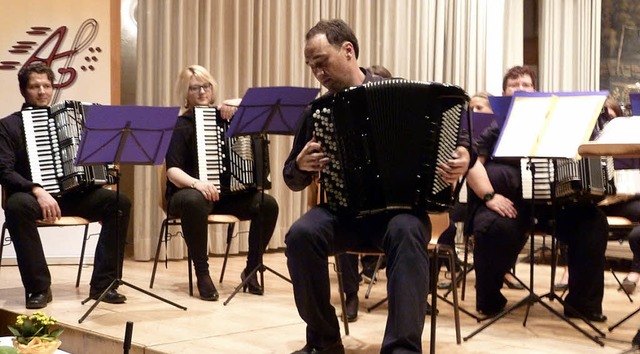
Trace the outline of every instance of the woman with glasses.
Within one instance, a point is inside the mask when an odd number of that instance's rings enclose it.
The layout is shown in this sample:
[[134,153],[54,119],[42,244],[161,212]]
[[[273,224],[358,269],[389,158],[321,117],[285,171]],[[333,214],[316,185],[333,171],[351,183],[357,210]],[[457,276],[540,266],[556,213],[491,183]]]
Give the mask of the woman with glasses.
[[[279,209],[276,200],[271,196],[254,189],[241,193],[222,195],[212,182],[199,179],[197,171],[196,129],[193,108],[197,106],[213,106],[216,98],[217,84],[211,75],[203,66],[191,65],[181,71],[176,81],[176,92],[181,104],[179,116],[166,157],[168,215],[181,218],[182,231],[194,265],[200,298],[207,301],[217,301],[219,295],[209,275],[208,254],[208,216],[211,212],[234,215],[242,220],[251,220],[249,235],[249,249],[246,267],[241,276],[243,282],[248,274],[259,265],[261,252],[260,245],[266,247],[271,239],[277,219]],[[231,119],[240,100],[225,100],[218,108],[223,118]],[[253,294],[263,295],[263,288],[258,282],[255,271],[244,288]]]

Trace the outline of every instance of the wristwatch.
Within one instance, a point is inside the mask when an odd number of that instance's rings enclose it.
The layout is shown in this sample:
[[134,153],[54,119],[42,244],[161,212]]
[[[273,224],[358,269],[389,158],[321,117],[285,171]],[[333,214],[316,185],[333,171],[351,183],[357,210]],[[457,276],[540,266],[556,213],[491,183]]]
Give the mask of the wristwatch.
[[483,197],[483,200],[485,203],[493,199],[495,195],[495,192],[488,192],[490,193],[486,193]]

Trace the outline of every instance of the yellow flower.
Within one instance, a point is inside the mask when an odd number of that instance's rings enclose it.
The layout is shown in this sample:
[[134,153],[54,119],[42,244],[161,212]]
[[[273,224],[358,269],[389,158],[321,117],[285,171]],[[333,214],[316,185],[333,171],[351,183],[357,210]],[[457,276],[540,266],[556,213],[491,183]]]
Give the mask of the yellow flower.
[[48,316],[42,312],[38,311],[29,316],[25,315],[18,315],[16,319],[15,325],[9,325],[8,328],[15,337],[18,342],[22,344],[27,344],[34,338],[39,338],[44,341],[52,341],[58,338],[63,331],[62,327],[52,330],[51,326],[58,322],[52,317]]

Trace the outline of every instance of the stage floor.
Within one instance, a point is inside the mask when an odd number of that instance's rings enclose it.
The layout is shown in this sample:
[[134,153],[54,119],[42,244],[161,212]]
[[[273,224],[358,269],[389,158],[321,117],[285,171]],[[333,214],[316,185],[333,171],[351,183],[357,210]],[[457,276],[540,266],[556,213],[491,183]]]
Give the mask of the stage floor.
[[[245,264],[245,256],[230,257],[224,282],[217,286],[221,296],[219,302],[207,302],[188,296],[188,283],[186,261],[170,261],[167,269],[160,265],[153,290],[148,288],[153,262],[126,261],[123,280],[186,307],[185,311],[124,285],[120,291],[129,298],[124,305],[99,304],[82,323],[77,323],[93,303],[81,304],[88,294],[91,266],[85,267],[80,287],[75,289],[76,265],[52,265],[54,301],[43,310],[58,319],[66,329],[62,336],[62,349],[71,353],[121,353],[126,321],[133,322],[133,346],[129,353],[289,353],[305,346],[305,325],[298,315],[294,305],[291,285],[269,272],[265,273],[265,296],[257,296],[241,292],[226,306],[222,304],[239,283],[239,275]],[[595,325],[607,335],[602,348],[537,304],[531,309],[526,327],[522,325],[525,309],[519,309],[460,345],[456,345],[452,307],[440,301],[437,325],[437,351],[457,353],[519,353],[523,354],[546,353],[620,353],[631,348],[630,341],[640,326],[640,315],[636,315],[612,332],[606,329],[640,306],[639,295],[633,295],[634,303],[629,302],[617,286],[611,273],[607,271],[604,310],[610,321]],[[374,287],[369,299],[363,299],[367,284],[362,284],[360,290],[360,314],[358,321],[350,324],[351,335],[342,337],[347,353],[379,353],[386,319],[386,304],[367,314],[366,308],[385,297],[386,276],[381,272],[381,279]],[[6,324],[14,319],[16,313],[32,313],[24,308],[24,295],[17,267],[4,265],[0,271],[0,334],[7,335]],[[265,264],[283,274],[288,275],[283,251],[265,254]],[[536,265],[536,290],[544,294],[549,286],[549,266]],[[467,287],[467,296],[462,306],[475,313],[474,277],[471,273]],[[475,320],[461,313],[462,337],[466,336],[480,326]],[[504,289],[510,306],[526,295],[524,291]],[[212,279],[217,283],[223,258],[211,257]],[[428,353],[430,324],[427,317],[423,335],[423,350]],[[521,263],[517,268],[519,276],[528,283],[529,266]],[[332,298],[339,314],[339,300],[335,286]],[[546,302],[561,311],[557,302]],[[335,272],[330,272],[335,285]]]

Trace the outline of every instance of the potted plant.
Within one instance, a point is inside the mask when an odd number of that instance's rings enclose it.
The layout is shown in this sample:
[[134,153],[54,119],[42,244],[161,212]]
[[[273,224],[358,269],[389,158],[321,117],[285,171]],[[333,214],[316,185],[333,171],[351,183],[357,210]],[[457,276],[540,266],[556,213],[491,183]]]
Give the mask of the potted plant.
[[13,344],[18,353],[25,354],[50,354],[55,352],[61,344],[59,337],[63,330],[62,328],[53,328],[57,320],[39,311],[38,311],[29,316],[25,315],[18,315],[14,325],[8,325],[8,328],[15,337],[13,339]]

